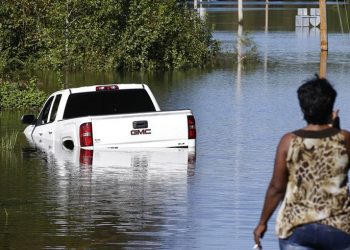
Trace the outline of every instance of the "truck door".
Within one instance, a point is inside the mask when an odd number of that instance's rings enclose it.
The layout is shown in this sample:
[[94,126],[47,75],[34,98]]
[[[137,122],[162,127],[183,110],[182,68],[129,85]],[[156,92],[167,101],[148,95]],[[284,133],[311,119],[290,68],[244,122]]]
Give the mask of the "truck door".
[[61,98],[62,94],[59,94],[55,96],[52,96],[48,99],[40,113],[37,120],[36,126],[33,132],[33,139],[43,147],[46,149],[51,149],[53,144],[54,128],[54,121],[55,121],[58,108]]

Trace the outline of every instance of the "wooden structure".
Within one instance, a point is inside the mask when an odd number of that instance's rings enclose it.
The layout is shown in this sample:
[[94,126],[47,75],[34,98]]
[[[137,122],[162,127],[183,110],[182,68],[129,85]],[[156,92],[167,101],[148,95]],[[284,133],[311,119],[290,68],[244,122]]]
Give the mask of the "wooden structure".
[[320,36],[321,42],[320,40],[321,47],[321,51],[328,51],[328,39],[327,24],[326,5],[326,0],[319,0],[320,16]]

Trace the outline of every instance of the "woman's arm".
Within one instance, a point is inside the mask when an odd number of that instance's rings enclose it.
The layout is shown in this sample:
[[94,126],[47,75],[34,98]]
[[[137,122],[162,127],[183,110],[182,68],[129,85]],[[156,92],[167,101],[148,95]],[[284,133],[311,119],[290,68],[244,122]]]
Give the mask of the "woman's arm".
[[280,202],[284,197],[287,185],[288,179],[288,173],[286,165],[286,159],[289,147],[290,142],[294,135],[290,133],[288,133],[281,138],[280,142],[277,147],[274,166],[274,169],[272,177],[266,193],[265,200],[260,219],[258,224],[254,231],[254,239],[257,246],[261,249],[260,237],[262,238],[267,229],[267,225],[268,221]]

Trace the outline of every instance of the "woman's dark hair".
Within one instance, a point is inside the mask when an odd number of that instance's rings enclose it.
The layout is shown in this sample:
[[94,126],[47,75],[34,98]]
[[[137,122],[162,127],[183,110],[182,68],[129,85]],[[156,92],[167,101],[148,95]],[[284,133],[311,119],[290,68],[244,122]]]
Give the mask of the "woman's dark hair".
[[315,77],[307,81],[297,89],[299,103],[305,119],[307,123],[312,124],[316,124],[321,125],[329,123],[333,110],[334,103],[337,95],[337,93],[330,83],[324,78],[320,78],[317,74]]

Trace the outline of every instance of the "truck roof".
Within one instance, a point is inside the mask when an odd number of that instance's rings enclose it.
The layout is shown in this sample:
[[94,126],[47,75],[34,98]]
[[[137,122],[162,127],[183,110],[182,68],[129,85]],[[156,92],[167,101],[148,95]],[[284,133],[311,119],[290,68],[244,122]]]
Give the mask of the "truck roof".
[[72,93],[73,93],[92,92],[100,90],[104,90],[109,89],[109,90],[114,89],[144,89],[146,85],[142,84],[109,84],[105,85],[101,84],[103,85],[84,86],[84,87],[71,88],[68,90]]

